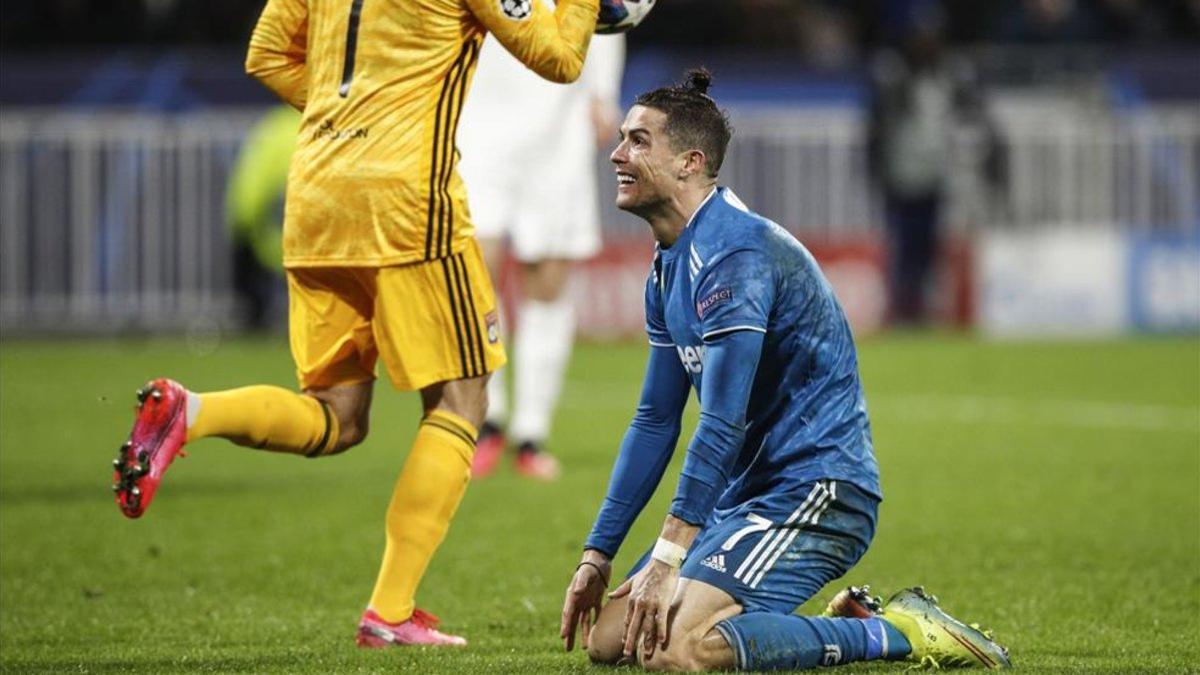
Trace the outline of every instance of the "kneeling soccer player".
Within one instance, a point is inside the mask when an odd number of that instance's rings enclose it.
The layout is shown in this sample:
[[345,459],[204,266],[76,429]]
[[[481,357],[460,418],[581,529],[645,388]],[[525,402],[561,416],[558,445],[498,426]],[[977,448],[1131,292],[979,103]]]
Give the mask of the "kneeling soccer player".
[[[784,229],[750,211],[715,179],[732,132],[725,115],[707,94],[709,74],[701,70],[688,73],[688,83],[643,94],[627,114],[612,158],[618,179],[616,205],[647,220],[658,242],[645,297],[650,356],[640,402],[620,448],[606,496],[565,599],[560,634],[571,650],[579,625],[591,659],[612,664],[637,658],[647,669],[672,670],[812,668],[873,659],[913,659],[927,664],[1008,667],[1007,651],[984,634],[949,617],[919,588],[899,592],[882,610],[857,590],[839,595],[824,617],[793,616],[793,612],[827,583],[844,575],[864,554],[874,534],[880,488],[854,345],[845,316],[810,253]],[[677,440],[690,384],[701,404],[700,422],[690,443],[675,497],[657,542],[601,609],[613,556],[662,477]]]

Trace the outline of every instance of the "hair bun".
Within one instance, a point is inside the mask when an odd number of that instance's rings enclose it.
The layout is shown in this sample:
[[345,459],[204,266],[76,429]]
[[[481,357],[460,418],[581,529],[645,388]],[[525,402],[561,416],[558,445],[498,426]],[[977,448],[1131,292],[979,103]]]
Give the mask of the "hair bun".
[[685,75],[686,81],[685,85],[688,90],[693,91],[702,95],[706,95],[712,81],[712,74],[705,68],[702,67],[689,70]]

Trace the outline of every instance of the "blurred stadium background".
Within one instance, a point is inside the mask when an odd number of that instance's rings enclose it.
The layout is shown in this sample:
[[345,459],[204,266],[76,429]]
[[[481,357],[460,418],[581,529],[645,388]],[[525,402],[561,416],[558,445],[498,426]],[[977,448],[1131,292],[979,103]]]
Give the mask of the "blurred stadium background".
[[[994,334],[1081,333],[1115,335],[1137,330],[1196,330],[1200,323],[1200,45],[1200,7],[1188,0],[1021,0],[937,4],[928,0],[670,0],[630,37],[623,98],[676,79],[685,67],[704,63],[715,71],[717,99],[730,110],[737,132],[723,177],[752,207],[794,231],[823,261],[859,331],[874,331],[887,324],[889,285],[914,282],[889,274],[887,219],[869,152],[874,85],[895,50],[922,30],[939,33],[956,68],[969,69],[983,118],[941,113],[953,128],[940,159],[945,194],[936,262],[919,290],[930,308],[917,317]],[[45,331],[94,332],[208,326],[230,331],[258,318],[263,304],[239,305],[239,237],[227,222],[226,191],[240,144],[273,101],[269,93],[241,72],[244,44],[262,3],[173,0],[102,2],[56,0],[3,7],[2,144],[0,315],[6,334]],[[590,265],[576,289],[585,336],[630,336],[640,330],[639,294],[649,239],[642,224],[610,207],[605,212],[607,251]],[[599,167],[604,195],[612,174]]]
[[[715,71],[714,94],[737,128],[722,177],[751,207],[793,231],[821,260],[855,326],[887,496],[877,544],[847,582],[933,583],[955,609],[992,622],[1030,671],[1182,672],[1200,663],[1200,104],[1200,1],[1180,0],[661,0],[647,22],[629,35],[624,102],[700,63]],[[282,326],[286,300],[271,257],[282,201],[273,172],[251,166],[248,204],[230,195],[240,152],[277,103],[241,71],[246,39],[263,3],[240,0],[41,0],[0,6],[0,670],[338,672],[404,667],[423,672],[585,671],[582,659],[557,655],[554,635],[562,588],[598,501],[641,376],[641,293],[652,242],[643,223],[604,205],[605,250],[575,280],[582,333],[551,442],[562,449],[567,474],[554,486],[532,486],[507,473],[473,486],[425,587],[423,602],[473,639],[469,654],[358,655],[348,640],[381,544],[379,517],[412,427],[391,420],[414,401],[380,387],[368,447],[326,463],[293,462],[211,445],[173,475],[154,513],[136,524],[122,521],[109,501],[106,463],[128,427],[127,399],[140,381],[166,372],[201,390],[257,381],[293,384]],[[887,193],[887,171],[934,179],[936,228],[916,229]],[[945,67],[931,95],[904,75],[904,49],[931,50]],[[672,485],[665,485],[617,565],[627,564],[655,529]],[[882,102],[903,91],[928,117],[891,118]],[[911,238],[932,251],[916,276],[898,269]],[[908,170],[889,165],[889,141],[930,158]],[[600,165],[601,195],[611,194],[611,172]]]

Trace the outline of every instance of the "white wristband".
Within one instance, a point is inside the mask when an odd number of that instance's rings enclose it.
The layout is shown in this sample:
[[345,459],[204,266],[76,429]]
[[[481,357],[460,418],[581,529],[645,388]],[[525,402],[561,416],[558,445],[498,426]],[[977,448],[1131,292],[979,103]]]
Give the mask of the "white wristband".
[[658,538],[654,547],[651,556],[654,559],[664,563],[673,568],[677,569],[681,567],[686,557],[687,552],[685,548],[671,541],[662,538]]

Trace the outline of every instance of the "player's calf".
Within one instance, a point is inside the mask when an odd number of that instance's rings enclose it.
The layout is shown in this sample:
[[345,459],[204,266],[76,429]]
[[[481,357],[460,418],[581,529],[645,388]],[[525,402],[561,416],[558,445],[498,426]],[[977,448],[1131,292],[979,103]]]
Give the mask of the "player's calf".
[[711,629],[699,636],[693,633],[673,637],[665,648],[655,650],[649,658],[643,658],[640,663],[646,670],[669,672],[691,672],[717,670],[732,670],[737,666],[734,652],[726,639],[715,629]]

